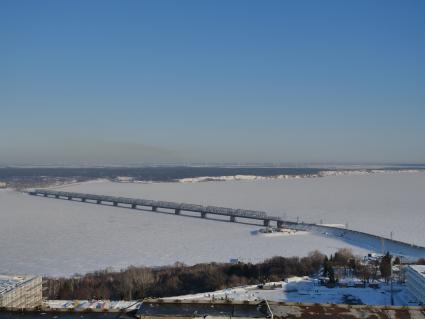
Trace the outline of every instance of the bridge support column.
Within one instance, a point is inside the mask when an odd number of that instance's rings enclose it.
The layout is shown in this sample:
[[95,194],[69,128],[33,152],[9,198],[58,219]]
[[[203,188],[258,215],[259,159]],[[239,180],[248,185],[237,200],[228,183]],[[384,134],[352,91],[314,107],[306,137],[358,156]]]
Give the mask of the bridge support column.
[[277,221],[277,227],[279,228],[283,228],[284,224],[282,221]]
[[201,212],[201,218],[206,218],[207,214],[206,212]]
[[236,221],[236,217],[234,216],[230,216],[230,220],[231,222],[235,222]]
[[263,222],[263,225],[268,227],[270,223],[270,221],[265,219]]
[[113,202],[113,206],[118,206],[118,202]]
[[72,200],[72,197],[68,196],[68,200]]
[[86,199],[85,198],[81,198],[81,202],[86,202]]
[[156,206],[152,206],[152,211],[156,212],[157,211],[157,207]]
[[96,202],[97,204],[101,204],[103,202],[101,200],[97,200]]
[[59,195],[55,195],[55,198],[58,199],[59,199],[60,196]]
[[42,196],[47,197],[48,197],[48,194],[46,193]]
[[137,205],[135,204],[131,204],[131,208],[134,209],[138,208],[137,207]]
[[180,209],[175,209],[175,213],[176,215],[180,215]]

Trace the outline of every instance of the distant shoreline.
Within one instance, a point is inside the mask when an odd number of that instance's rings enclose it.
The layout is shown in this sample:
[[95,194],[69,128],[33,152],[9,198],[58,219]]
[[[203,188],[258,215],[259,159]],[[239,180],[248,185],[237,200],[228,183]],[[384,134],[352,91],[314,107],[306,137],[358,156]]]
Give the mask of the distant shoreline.
[[425,169],[362,169],[360,170],[330,170],[320,171],[316,174],[288,175],[263,176],[259,175],[244,175],[222,176],[203,176],[192,178],[186,178],[180,179],[176,182],[187,183],[201,182],[216,181],[239,181],[246,180],[244,181],[257,180],[281,180],[292,179],[311,178],[315,178],[333,176],[338,176],[349,175],[356,176],[360,175],[383,174],[406,173],[421,173],[425,172]]
[[328,176],[351,175],[388,174],[405,172],[412,173],[425,172],[425,167],[419,166],[406,166],[371,168],[356,167],[348,168],[323,168],[301,167],[243,167],[193,166],[158,166],[154,167],[116,167],[94,168],[26,168],[0,168],[0,182],[6,183],[7,187],[22,190],[27,188],[60,186],[64,185],[104,179],[116,182],[131,182],[140,183],[163,182],[174,182],[187,183],[217,181],[243,181],[266,180],[280,180],[323,177]]

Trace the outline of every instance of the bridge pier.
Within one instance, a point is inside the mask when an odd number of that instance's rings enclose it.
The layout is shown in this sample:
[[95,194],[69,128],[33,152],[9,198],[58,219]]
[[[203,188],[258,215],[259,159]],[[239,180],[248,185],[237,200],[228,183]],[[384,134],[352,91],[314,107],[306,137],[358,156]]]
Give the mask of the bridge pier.
[[220,215],[223,220],[228,217],[230,222],[239,222],[239,218],[244,219],[254,219],[257,223],[263,221],[264,226],[268,226],[273,222],[277,222],[278,226],[282,226],[279,222],[280,218],[267,215],[265,212],[245,210],[240,210],[213,206],[209,207],[198,205],[169,202],[165,202],[133,198],[124,198],[112,196],[107,196],[91,194],[78,193],[50,190],[36,189],[29,192],[29,194],[48,198],[65,199],[74,201],[87,202],[99,204],[104,204],[113,206],[124,207],[135,209],[139,208],[150,209],[154,212],[163,209],[175,214],[178,215],[182,214],[181,211],[186,211],[193,212],[200,215],[201,218],[206,218],[212,215]]

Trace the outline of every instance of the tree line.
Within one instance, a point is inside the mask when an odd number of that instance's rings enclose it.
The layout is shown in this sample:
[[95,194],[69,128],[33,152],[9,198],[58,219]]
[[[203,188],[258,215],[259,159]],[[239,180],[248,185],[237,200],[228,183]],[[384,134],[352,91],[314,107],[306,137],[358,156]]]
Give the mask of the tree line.
[[[292,276],[305,276],[320,275],[325,279],[326,283],[332,286],[338,283],[339,278],[350,276],[362,279],[365,284],[381,279],[388,281],[391,275],[391,264],[401,263],[397,258],[393,259],[388,253],[379,259],[365,262],[359,257],[355,257],[350,249],[342,248],[329,257],[317,251],[312,252],[306,257],[274,257],[259,263],[205,263],[189,266],[181,263],[177,263],[171,266],[157,267],[139,267],[131,266],[120,271],[98,271],[82,275],[76,275],[70,278],[45,278],[43,285],[43,294],[46,299],[99,299],[122,300],[135,300],[150,297],[165,297],[213,291],[236,286],[258,284],[274,281],[280,281]],[[425,259],[418,262],[425,263]]]
[[170,266],[160,267],[129,267],[120,271],[112,272],[106,270],[93,272],[82,276],[76,275],[70,278],[45,278],[43,285],[43,294],[46,299],[99,299],[122,300],[134,300],[149,297],[163,297],[197,293],[219,290],[224,288],[250,284],[258,284],[271,281],[279,281],[291,276],[298,276],[313,275],[321,269],[325,256],[316,250],[305,257],[292,257],[288,258],[282,257],[274,257],[259,263],[239,263],[235,264],[223,263],[206,263],[189,266],[179,263]]

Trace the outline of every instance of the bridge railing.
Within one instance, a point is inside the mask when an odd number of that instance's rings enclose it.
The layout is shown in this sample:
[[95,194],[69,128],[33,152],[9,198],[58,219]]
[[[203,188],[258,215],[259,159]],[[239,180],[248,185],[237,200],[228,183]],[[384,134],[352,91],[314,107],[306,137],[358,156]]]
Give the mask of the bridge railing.
[[[258,219],[270,219],[266,212],[253,210],[237,209],[215,206],[205,206],[187,203],[182,203],[163,201],[159,201],[144,199],[140,199],[103,195],[68,192],[37,189],[29,193],[34,195],[38,194],[71,198],[79,198],[87,200],[102,201],[133,205],[146,206],[170,209],[181,210],[204,213],[219,215],[231,216],[243,218]],[[281,219],[279,218],[274,218],[273,220]]]

